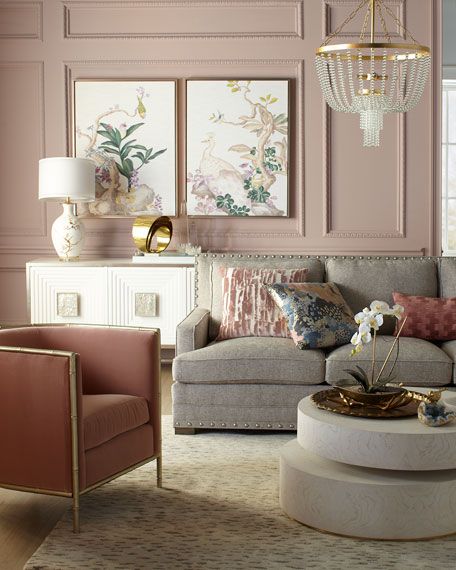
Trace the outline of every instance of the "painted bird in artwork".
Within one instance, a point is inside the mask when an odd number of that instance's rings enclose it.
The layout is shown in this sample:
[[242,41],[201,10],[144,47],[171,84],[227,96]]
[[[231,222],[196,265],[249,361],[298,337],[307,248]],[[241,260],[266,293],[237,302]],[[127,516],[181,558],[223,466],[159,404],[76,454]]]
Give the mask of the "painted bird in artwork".
[[247,198],[247,193],[244,187],[244,181],[241,175],[231,163],[219,157],[212,155],[216,144],[214,133],[208,133],[201,142],[206,145],[203,151],[200,162],[200,172],[210,181],[208,185],[210,190],[214,196],[230,194],[236,205],[251,207],[251,200]]
[[142,98],[143,97],[137,96],[138,100],[137,112],[141,118],[142,119],[144,119],[146,115],[146,109],[143,103]]

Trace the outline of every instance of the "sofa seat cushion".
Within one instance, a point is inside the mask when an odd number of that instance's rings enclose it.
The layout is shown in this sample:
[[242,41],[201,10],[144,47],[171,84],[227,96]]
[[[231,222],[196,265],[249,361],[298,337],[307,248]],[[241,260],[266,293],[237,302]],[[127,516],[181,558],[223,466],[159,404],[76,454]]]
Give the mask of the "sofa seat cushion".
[[219,384],[231,383],[248,384],[299,384],[306,385],[324,383],[325,354],[320,350],[298,350],[291,339],[287,338],[261,337],[244,337],[212,343],[202,349],[182,354],[175,358],[173,362],[173,377],[176,382]]
[[[409,386],[443,386],[451,383],[453,366],[451,358],[437,346],[425,340],[413,338],[400,338],[398,360],[393,373],[396,377],[394,382],[401,382]],[[355,365],[361,366],[369,374],[373,344],[369,343],[358,355],[350,356],[353,345],[339,347],[328,354],[326,364],[326,381],[333,386],[338,380],[350,377],[343,370],[348,369],[354,369]],[[376,355],[376,371],[378,372],[394,340],[393,336],[379,336],[377,340]],[[385,371],[389,372],[397,351],[394,350]]]
[[110,440],[123,433],[127,432],[147,423],[150,418],[148,404],[145,398],[136,396],[116,394],[98,394],[96,395],[83,395],[82,407],[83,411],[84,439],[84,445],[86,451],[102,444]]

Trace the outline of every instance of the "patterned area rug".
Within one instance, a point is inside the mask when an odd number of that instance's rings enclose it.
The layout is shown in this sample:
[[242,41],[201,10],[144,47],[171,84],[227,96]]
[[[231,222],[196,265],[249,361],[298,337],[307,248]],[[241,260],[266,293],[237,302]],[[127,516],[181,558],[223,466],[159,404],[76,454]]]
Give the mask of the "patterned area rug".
[[293,434],[210,432],[189,436],[174,436],[170,417],[164,417],[164,489],[157,489],[155,483],[155,463],[149,464],[84,496],[81,505],[81,534],[72,534],[71,508],[64,516],[26,565],[25,569],[115,569],[186,570],[190,569],[229,570],[347,569],[408,570],[454,568],[456,557],[456,537],[423,542],[383,542],[352,540],[324,534],[313,531],[290,519],[281,512],[278,503],[278,460],[280,447],[293,438]]

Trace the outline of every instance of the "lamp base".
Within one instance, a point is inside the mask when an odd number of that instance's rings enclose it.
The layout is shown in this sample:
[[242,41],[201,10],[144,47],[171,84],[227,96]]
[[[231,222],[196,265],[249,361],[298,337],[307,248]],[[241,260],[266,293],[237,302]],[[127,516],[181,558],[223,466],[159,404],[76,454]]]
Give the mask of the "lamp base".
[[63,214],[55,220],[52,227],[52,239],[54,247],[61,261],[77,261],[83,248],[83,244],[85,235],[85,231],[83,223],[77,217],[75,204],[67,203],[63,203]]

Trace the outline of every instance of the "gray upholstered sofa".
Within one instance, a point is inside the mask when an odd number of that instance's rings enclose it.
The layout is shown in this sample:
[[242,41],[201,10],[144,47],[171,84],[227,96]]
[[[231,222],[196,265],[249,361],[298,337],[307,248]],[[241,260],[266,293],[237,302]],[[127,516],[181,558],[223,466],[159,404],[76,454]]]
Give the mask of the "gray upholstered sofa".
[[[215,342],[222,312],[222,292],[218,267],[308,268],[308,281],[331,281],[336,283],[344,297],[355,313],[376,299],[393,303],[392,292],[435,297],[456,297],[456,259],[431,257],[347,257],[292,255],[220,254],[207,253],[197,256],[195,281],[196,293],[196,309],[177,327],[176,354],[173,364],[173,419],[176,432],[190,433],[197,429],[271,429],[294,430],[296,426],[296,407],[300,399],[323,388],[346,376],[342,370],[353,364],[368,365],[370,358],[370,345],[356,357],[350,357],[351,344],[330,350],[299,350],[289,338],[247,337]],[[415,338],[401,338],[396,373],[399,380],[410,386],[443,386],[455,383],[456,340],[437,344]],[[380,332],[385,336],[376,344],[379,361],[389,348],[394,325],[392,321],[384,324]]]

